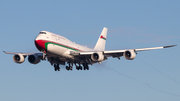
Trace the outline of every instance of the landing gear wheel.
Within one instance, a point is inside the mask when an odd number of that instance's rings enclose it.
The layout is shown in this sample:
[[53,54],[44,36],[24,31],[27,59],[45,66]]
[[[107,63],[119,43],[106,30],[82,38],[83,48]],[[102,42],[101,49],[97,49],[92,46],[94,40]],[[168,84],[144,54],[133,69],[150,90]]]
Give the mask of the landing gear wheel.
[[78,70],[82,70],[82,66],[80,65],[78,66],[76,66],[77,71]]
[[57,70],[60,71],[60,68],[58,63],[57,66]]
[[57,66],[58,65],[54,64],[54,70],[57,71]]
[[70,70],[72,71],[73,68],[70,66],[69,69]]
[[67,66],[66,65],[66,70],[70,71],[69,70],[69,67]]
[[87,63],[84,63],[83,66],[85,71],[86,69],[89,70],[89,67]]
[[54,64],[54,70],[56,71],[60,71],[60,69],[59,64]]
[[79,66],[79,69],[82,70],[82,66]]
[[79,70],[81,68],[78,66],[76,66],[76,69]]
[[66,66],[66,70],[69,70],[67,71],[71,70],[72,72],[73,68],[72,66],[74,65],[72,63],[68,62],[69,66]]

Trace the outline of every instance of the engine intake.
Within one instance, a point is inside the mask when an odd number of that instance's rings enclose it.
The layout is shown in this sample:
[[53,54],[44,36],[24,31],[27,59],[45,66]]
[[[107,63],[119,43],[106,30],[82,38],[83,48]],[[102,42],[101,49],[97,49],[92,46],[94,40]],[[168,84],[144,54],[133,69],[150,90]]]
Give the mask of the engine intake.
[[91,55],[91,59],[94,61],[103,61],[104,60],[104,56],[102,52],[97,52],[99,53],[94,53]]
[[40,62],[40,58],[35,54],[31,55],[28,56],[28,61],[32,64],[36,64]]
[[127,60],[133,60],[136,56],[136,54],[134,50],[128,50],[124,52],[123,55]]
[[23,63],[25,61],[25,57],[27,57],[22,55],[22,54],[17,54],[13,56],[13,61],[17,63]]

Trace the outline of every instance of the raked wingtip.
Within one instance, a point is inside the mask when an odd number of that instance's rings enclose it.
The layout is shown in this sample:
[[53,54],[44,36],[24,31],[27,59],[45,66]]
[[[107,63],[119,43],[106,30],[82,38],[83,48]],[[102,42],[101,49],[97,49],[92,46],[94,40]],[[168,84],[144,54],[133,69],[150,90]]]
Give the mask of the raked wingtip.
[[169,46],[163,46],[163,48],[168,48],[173,47],[178,45],[171,45]]

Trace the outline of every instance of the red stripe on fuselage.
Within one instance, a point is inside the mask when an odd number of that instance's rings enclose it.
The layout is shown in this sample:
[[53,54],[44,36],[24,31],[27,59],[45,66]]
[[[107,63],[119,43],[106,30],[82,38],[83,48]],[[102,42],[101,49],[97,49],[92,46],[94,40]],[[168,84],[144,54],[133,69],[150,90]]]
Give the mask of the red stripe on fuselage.
[[37,48],[39,51],[46,50],[47,51],[45,47],[45,43],[50,42],[56,44],[57,44],[70,48],[80,51],[83,51],[76,48],[65,45],[58,43],[50,41],[42,40],[35,40],[35,44]]

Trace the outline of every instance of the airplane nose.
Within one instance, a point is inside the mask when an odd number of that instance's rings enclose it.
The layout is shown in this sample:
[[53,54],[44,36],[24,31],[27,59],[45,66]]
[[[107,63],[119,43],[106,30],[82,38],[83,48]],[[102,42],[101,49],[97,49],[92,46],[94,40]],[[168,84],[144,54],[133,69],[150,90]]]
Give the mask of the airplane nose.
[[46,41],[40,40],[35,40],[35,45],[36,47],[39,51],[46,50],[45,45]]

